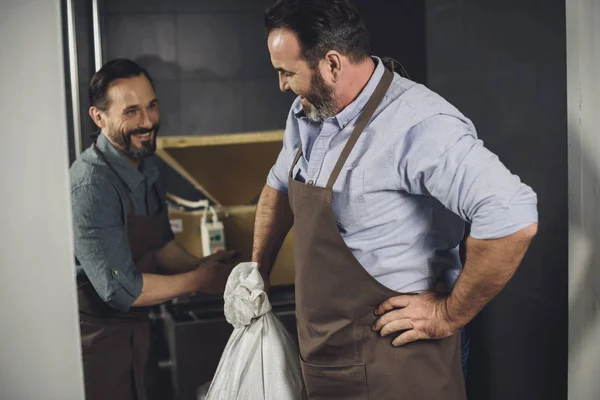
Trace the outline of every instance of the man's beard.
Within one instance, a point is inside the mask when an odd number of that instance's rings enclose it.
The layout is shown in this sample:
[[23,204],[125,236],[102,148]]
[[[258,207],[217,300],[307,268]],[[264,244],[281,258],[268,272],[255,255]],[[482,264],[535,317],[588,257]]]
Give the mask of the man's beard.
[[332,88],[327,87],[319,70],[315,68],[311,81],[311,93],[305,96],[305,98],[310,104],[309,108],[304,106],[303,107],[305,115],[311,120],[317,122],[321,122],[328,118],[337,115],[337,106],[334,97]]
[[[121,148],[123,153],[133,161],[140,162],[144,159],[153,155],[156,150],[156,141],[160,125],[158,123],[153,125],[151,129],[140,128],[121,133],[117,140],[118,144]],[[135,147],[132,143],[132,135],[149,133],[154,132],[151,141],[141,143],[141,148]]]

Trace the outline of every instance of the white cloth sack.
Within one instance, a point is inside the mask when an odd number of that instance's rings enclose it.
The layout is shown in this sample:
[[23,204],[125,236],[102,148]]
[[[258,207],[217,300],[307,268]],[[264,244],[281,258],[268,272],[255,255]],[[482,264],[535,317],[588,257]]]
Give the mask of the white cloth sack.
[[255,263],[242,263],[234,268],[228,280],[224,294],[226,319],[235,328],[222,355],[214,378],[206,395],[206,400],[300,400],[302,395],[302,379],[298,349],[293,339],[281,322],[271,311],[271,305],[264,290],[264,283]]

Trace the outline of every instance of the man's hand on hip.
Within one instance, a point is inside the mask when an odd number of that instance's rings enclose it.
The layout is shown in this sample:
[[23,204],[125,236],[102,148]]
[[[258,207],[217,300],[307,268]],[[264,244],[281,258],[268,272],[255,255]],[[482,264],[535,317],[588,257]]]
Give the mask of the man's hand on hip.
[[399,332],[403,332],[391,342],[395,346],[400,346],[417,340],[434,339],[442,339],[450,336],[461,327],[450,320],[447,310],[447,296],[433,291],[412,295],[400,295],[389,299],[382,303],[375,311],[375,315],[381,317],[373,324],[372,329],[384,336]]

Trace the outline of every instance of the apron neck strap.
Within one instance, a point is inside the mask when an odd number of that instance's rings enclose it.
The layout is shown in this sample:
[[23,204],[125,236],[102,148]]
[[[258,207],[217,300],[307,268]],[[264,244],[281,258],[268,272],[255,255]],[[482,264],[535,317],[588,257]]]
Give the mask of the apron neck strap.
[[133,195],[126,182],[109,161],[105,154],[98,148],[95,141],[93,145],[94,150],[97,154],[106,164],[113,172],[118,178],[124,187],[128,195],[130,207],[130,214],[136,215],[135,208],[135,203],[133,199]]
[[338,177],[350,154],[362,133],[374,114],[377,108],[385,96],[386,93],[393,80],[393,73],[388,69],[384,67],[384,73],[381,79],[366,105],[358,120],[356,125],[341,154],[332,172],[326,187],[328,189],[332,189],[334,184]]
[[[393,80],[393,74],[388,68],[384,68],[384,73],[374,92],[371,96],[358,120],[356,125],[337,162],[332,172],[326,187],[328,190],[332,188],[350,154],[366,126],[374,114],[377,108],[385,96],[386,93]],[[291,166],[289,176],[293,179],[293,170],[302,155],[302,146],[299,147]]]
[[302,146],[301,144],[297,152],[293,161],[289,172],[289,176],[293,179],[293,170],[302,155]]

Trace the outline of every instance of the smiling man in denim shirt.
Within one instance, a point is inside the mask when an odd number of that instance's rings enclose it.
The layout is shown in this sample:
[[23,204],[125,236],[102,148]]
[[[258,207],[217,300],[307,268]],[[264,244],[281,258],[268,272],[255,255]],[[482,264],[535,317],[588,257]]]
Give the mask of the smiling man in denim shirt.
[[[464,398],[464,383],[460,373],[460,331],[506,284],[513,275],[537,230],[537,195],[482,145],[470,120],[436,93],[391,71],[380,58],[370,56],[368,35],[359,14],[347,0],[279,0],[267,11],[266,22],[271,60],[278,73],[280,88],[298,95],[289,113],[281,152],[269,175],[257,209],[253,256],[266,279],[285,235],[294,225],[298,329],[304,379],[309,399],[368,398],[389,399],[404,398],[458,400]],[[466,245],[466,264],[461,266],[457,250],[464,233],[465,220],[473,224]]]
[[228,263],[235,256],[234,252],[221,253],[199,260],[184,251],[174,240],[167,213],[164,189],[154,157],[160,122],[160,114],[152,80],[146,70],[130,60],[120,59],[108,62],[93,77],[90,84],[90,115],[101,131],[97,141],[76,160],[70,170],[79,311],[86,398],[90,400],[122,399],[143,400],[155,398],[157,361],[153,357],[152,337],[150,328],[149,307],[183,295],[199,292],[222,292],[232,267]]

